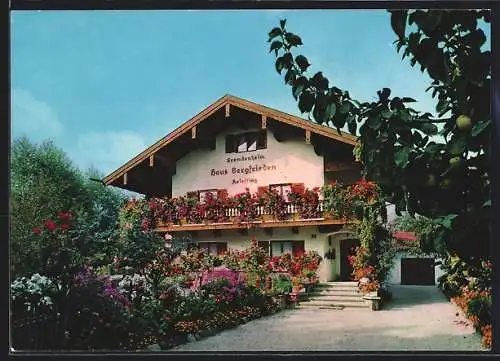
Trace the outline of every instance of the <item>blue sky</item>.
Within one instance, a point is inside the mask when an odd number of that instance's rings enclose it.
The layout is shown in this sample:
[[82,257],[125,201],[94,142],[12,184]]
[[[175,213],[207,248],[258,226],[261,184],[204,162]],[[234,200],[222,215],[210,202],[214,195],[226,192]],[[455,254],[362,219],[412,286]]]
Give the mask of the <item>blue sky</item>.
[[300,35],[305,45],[300,50],[312,62],[311,71],[323,71],[333,84],[347,90],[358,100],[374,100],[377,90],[387,86],[400,96],[411,96],[419,101],[415,108],[433,112],[435,102],[425,90],[430,80],[397,54],[392,43],[396,38],[390,27],[389,13],[381,10],[259,10],[228,10],[224,11],[63,11],[11,12],[11,123],[12,139],[26,133],[34,142],[50,138],[72,158],[76,165],[83,169],[93,165],[105,173],[112,171],[222,96],[228,93],[300,116],[290,89],[274,69],[274,56],[268,53],[267,32],[283,18],[287,18],[288,30]]

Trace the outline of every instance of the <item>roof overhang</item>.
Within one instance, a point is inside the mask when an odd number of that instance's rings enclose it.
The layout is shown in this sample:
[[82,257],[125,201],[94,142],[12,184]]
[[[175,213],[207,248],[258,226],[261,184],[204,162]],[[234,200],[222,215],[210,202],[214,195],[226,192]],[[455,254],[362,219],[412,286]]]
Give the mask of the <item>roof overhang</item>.
[[[147,178],[154,178],[155,174],[153,168],[156,158],[160,159],[170,174],[175,174],[175,159],[171,160],[174,165],[173,169],[169,163],[170,148],[177,144],[177,149],[182,149],[187,153],[190,146],[189,141],[197,138],[199,128],[207,119],[217,116],[229,119],[233,108],[245,110],[260,116],[263,129],[267,122],[276,122],[303,130],[305,138],[309,141],[314,136],[336,141],[351,146],[358,144],[356,137],[348,133],[340,132],[330,127],[321,125],[290,114],[230,95],[225,95],[186,122],[105,177],[103,181],[107,185],[112,185],[145,194],[144,190],[149,186],[145,183],[139,186],[139,182],[146,182],[143,176],[136,176],[134,182],[130,181],[129,174],[134,170],[140,169],[149,172]],[[164,183],[155,193],[160,193],[169,186],[171,181],[163,178]]]

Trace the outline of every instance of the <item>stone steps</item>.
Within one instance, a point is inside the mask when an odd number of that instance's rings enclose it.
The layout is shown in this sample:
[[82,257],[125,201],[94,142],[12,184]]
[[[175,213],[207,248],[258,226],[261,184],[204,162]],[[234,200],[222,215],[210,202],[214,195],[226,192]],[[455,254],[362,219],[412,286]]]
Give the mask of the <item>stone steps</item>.
[[339,310],[347,308],[353,308],[358,309],[371,307],[370,303],[363,299],[361,294],[358,291],[358,286],[357,282],[326,282],[317,285],[313,290],[305,295],[308,299],[300,298],[298,308],[319,309],[334,309]]
[[350,295],[322,295],[320,296],[312,295],[308,298],[310,302],[360,302],[365,301],[360,297],[362,296]]
[[318,289],[314,289],[314,290],[308,293],[311,297],[316,296],[358,296],[361,294],[356,290],[351,290],[323,289],[325,290]]

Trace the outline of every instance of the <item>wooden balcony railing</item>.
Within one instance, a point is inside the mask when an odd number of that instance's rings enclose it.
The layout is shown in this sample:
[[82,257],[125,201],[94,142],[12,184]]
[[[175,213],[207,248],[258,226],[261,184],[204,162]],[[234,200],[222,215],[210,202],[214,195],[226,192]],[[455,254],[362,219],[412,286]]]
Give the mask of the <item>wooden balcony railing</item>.
[[[261,206],[256,206],[254,210],[248,214],[241,214],[239,207],[231,206],[216,211],[212,210],[198,213],[197,222],[190,219],[180,219],[177,217],[168,221],[157,220],[156,224],[158,230],[172,231],[173,230],[192,230],[215,229],[243,228],[250,225],[258,227],[276,227],[313,225],[328,224],[346,224],[346,220],[337,219],[327,212],[324,211],[324,206],[321,200],[316,208],[306,214],[300,214],[297,205],[288,202],[279,217],[267,207]],[[223,212],[222,214],[217,212]]]

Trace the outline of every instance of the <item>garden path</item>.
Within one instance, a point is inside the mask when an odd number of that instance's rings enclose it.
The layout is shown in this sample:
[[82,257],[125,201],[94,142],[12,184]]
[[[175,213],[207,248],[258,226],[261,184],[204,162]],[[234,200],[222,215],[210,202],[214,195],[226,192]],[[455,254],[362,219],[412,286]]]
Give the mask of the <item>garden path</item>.
[[178,346],[171,351],[383,351],[413,351],[417,350],[438,351],[482,351],[480,335],[474,333],[473,328],[465,323],[456,306],[450,304],[438,288],[434,286],[391,286],[393,298],[381,311],[372,311],[365,309],[328,310],[324,309],[301,309],[287,310],[269,317],[258,319],[208,338]]

